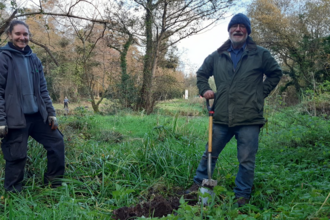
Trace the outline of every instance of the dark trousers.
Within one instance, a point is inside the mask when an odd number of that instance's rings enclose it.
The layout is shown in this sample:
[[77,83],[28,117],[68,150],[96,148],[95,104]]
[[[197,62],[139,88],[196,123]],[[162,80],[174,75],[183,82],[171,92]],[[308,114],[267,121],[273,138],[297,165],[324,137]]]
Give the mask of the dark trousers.
[[64,102],[64,108],[68,108],[68,103],[66,102]]
[[27,157],[27,145],[28,137],[30,136],[45,147],[47,151],[47,171],[44,175],[44,183],[46,184],[51,183],[57,185],[61,182],[52,182],[56,178],[62,178],[64,174],[65,166],[64,143],[62,134],[57,130],[51,130],[50,126],[46,123],[44,123],[40,114],[36,113],[37,114],[25,115],[26,121],[26,127],[21,129],[9,129],[7,136],[2,141],[1,147],[6,161],[4,186],[7,191],[22,191],[22,181],[24,177],[24,169]]

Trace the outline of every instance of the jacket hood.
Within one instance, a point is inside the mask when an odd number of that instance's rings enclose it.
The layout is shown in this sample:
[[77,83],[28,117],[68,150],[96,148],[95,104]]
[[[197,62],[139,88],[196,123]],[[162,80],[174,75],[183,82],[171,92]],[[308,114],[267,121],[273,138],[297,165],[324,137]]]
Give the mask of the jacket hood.
[[[257,49],[257,45],[256,44],[250,36],[248,36],[246,42],[246,49],[250,51],[252,50],[256,50]],[[226,51],[231,47],[231,42],[229,38],[221,47],[217,49],[218,53],[220,54]]]
[[27,51],[25,52],[23,52],[16,49],[14,49],[11,47],[10,46],[8,42],[5,46],[0,48],[0,51],[9,51],[11,55],[12,53],[14,55],[21,54],[25,56],[31,56],[32,54],[32,49],[27,45],[24,49],[24,51]]

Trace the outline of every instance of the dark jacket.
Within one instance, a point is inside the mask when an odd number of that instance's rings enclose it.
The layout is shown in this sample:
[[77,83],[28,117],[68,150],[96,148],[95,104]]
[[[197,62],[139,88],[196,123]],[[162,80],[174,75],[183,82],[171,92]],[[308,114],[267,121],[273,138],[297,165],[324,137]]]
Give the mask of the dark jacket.
[[[18,68],[14,61],[14,56],[7,50],[3,50],[0,54],[0,125],[6,125],[10,128],[24,128],[26,125],[26,123],[23,110],[22,89],[21,77]],[[33,52],[30,57],[30,63],[32,67],[34,96],[37,104],[39,113],[40,113],[45,123],[46,123],[48,116],[55,116],[55,111],[48,93],[45,79],[41,62]]]
[[[209,77],[214,76],[215,83],[217,88],[213,121],[215,123],[228,125],[230,127],[244,125],[264,124],[265,122],[263,115],[264,100],[277,85],[282,75],[281,69],[276,61],[266,49],[256,45],[252,38],[248,37],[246,47],[242,55],[241,59],[238,63],[234,71],[232,60],[228,51],[231,45],[230,40],[226,41],[219,49],[207,57],[202,65],[197,72],[197,85],[202,96],[207,90],[211,90],[208,81]],[[267,78],[263,81],[264,73]]]
[[20,50],[14,46],[10,41],[8,44],[0,49],[3,51],[7,51],[11,54],[13,62],[16,67],[16,71],[19,73],[20,77],[21,99],[22,103],[21,104],[24,114],[32,114],[38,112],[38,105],[34,94],[33,73],[33,69],[34,65],[31,57],[33,53],[29,46],[25,47],[24,51]]

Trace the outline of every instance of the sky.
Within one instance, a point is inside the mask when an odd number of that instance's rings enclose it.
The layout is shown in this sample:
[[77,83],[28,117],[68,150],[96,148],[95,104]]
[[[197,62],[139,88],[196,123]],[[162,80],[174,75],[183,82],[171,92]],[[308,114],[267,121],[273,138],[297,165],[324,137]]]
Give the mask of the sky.
[[205,58],[210,54],[220,47],[229,37],[227,29],[229,21],[230,21],[231,17],[224,19],[218,25],[214,26],[203,32],[183,40],[177,45],[180,53],[180,59],[184,64],[184,70],[186,74],[188,74],[193,71],[194,72],[201,66]]
[[[241,12],[246,14],[246,5],[252,0],[237,0],[236,6],[235,6],[229,10],[227,18],[220,20],[216,26],[213,26],[202,32],[198,34],[189,37],[180,41],[177,45],[179,52],[180,56],[180,60],[182,64],[181,68],[185,74],[195,73],[202,64],[205,58],[210,54],[220,47],[228,38],[228,34],[227,27],[232,15]],[[32,4],[32,2],[36,2],[34,4],[38,5],[38,0],[20,0],[21,4],[27,3]],[[101,2],[105,0],[93,0],[93,4],[100,1]],[[69,2],[73,2],[75,0],[66,0]]]
[[227,28],[233,14],[242,13],[246,14],[246,6],[253,0],[237,0],[237,5],[232,8],[228,14],[231,14],[224,19],[218,22],[216,26],[211,27],[205,31],[196,35],[190,37],[179,42],[177,46],[178,46],[181,61],[183,66],[183,70],[185,74],[194,74],[197,70],[202,64],[205,58],[210,54],[219,48],[229,37]]

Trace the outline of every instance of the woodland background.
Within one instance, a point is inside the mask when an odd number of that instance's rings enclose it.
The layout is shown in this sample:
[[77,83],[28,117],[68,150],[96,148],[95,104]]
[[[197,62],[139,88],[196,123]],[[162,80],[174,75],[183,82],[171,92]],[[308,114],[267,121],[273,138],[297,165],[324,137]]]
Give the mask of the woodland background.
[[[54,189],[43,185],[43,176],[47,166],[46,152],[41,145],[32,139],[28,141],[28,155],[25,168],[24,189],[19,194],[5,192],[4,188],[0,187],[0,219],[159,219],[235,219],[239,220],[266,219],[291,219],[328,220],[330,216],[330,128],[329,120],[330,99],[330,0],[249,0],[242,6],[241,1],[231,0],[93,0],[60,1],[56,0],[0,0],[0,45],[5,45],[8,41],[5,31],[11,19],[20,19],[29,23],[32,34],[31,46],[42,62],[51,98],[58,113],[62,113],[64,95],[70,98],[70,112],[68,116],[58,115],[59,127],[64,135],[66,150],[66,173],[61,187]],[[281,66],[284,74],[279,84],[265,101],[264,114],[267,121],[260,133],[258,155],[256,159],[255,182],[250,203],[242,208],[237,207],[233,190],[238,167],[236,141],[233,137],[219,157],[213,177],[219,183],[214,189],[215,195],[211,205],[204,207],[198,204],[198,196],[182,196],[182,192],[191,185],[208,136],[207,113],[204,100],[198,97],[194,67],[188,68],[177,45],[181,40],[198,33],[239,11],[243,8],[251,20],[253,39],[260,45],[269,49]],[[4,177],[5,160],[0,156],[0,185]],[[189,100],[184,100],[182,96],[187,88],[189,92]],[[149,205],[142,213],[140,207]],[[216,89],[211,77],[211,88]]]
[[[61,102],[66,95],[73,102],[89,100],[95,112],[99,112],[99,106],[104,98],[117,100],[119,107],[152,112],[157,101],[181,97],[188,88],[190,96],[197,96],[195,69],[184,71],[177,46],[178,42],[203,30],[227,16],[235,13],[240,1],[208,1],[200,0],[190,1],[174,0],[88,1],[84,0],[70,1],[49,0],[45,1],[10,1],[2,0],[0,5],[1,11],[1,44],[4,45],[8,39],[4,31],[11,19],[22,19],[28,23],[33,34],[31,44],[34,51],[42,61],[50,93],[54,102]],[[250,17],[253,31],[251,35],[258,44],[267,48],[272,52],[282,67],[285,75],[275,93],[280,96],[287,105],[292,105],[313,100],[306,108],[309,113],[316,115],[319,110],[325,114],[328,107],[323,101],[327,99],[329,88],[329,55],[330,51],[329,20],[329,12],[330,8],[328,0],[251,0],[246,6],[246,14]]]

